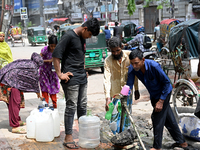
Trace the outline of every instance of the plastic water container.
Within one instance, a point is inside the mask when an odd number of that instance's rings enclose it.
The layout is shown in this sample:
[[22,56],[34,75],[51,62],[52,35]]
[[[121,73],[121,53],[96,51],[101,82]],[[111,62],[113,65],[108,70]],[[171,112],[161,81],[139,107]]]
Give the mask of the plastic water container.
[[66,104],[65,98],[61,99],[58,99],[57,102],[57,107],[60,118],[60,124],[63,125],[64,125],[64,116],[65,112]]
[[57,109],[55,109],[53,110],[52,111],[53,122],[54,128],[54,137],[58,137],[60,134],[60,117]]
[[[27,138],[34,138],[35,140],[36,137],[35,133],[36,129],[35,131],[36,125],[35,127],[36,123],[36,116],[34,115],[36,112],[35,110],[34,113],[31,114],[27,117],[26,122],[27,134]],[[38,109],[37,112],[39,112]]]
[[36,117],[37,117],[36,124],[35,123],[36,127],[36,133],[35,131],[36,135],[36,141],[41,142],[50,142],[54,140],[54,124],[52,115],[51,110],[47,110],[43,111],[43,109],[40,109],[39,112]]
[[83,148],[93,148],[97,147],[100,143],[100,119],[96,116],[81,116],[79,119],[79,145]]

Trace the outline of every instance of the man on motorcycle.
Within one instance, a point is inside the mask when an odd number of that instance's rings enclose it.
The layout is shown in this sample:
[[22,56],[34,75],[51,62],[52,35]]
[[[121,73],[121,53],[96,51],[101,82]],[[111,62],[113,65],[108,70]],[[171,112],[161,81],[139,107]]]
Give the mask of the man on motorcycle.
[[131,40],[124,45],[126,46],[130,45],[134,43],[138,43],[139,44],[139,48],[142,52],[149,51],[149,49],[145,49],[143,45],[144,41],[143,40],[145,33],[144,35],[145,29],[143,26],[137,26],[136,28],[136,32],[137,34],[134,39]]

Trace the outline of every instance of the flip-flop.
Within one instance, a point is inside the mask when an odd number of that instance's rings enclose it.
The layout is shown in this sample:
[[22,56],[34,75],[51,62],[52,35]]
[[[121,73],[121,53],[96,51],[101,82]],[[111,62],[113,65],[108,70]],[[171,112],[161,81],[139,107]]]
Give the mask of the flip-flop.
[[24,128],[18,127],[19,128],[12,129],[12,133],[13,133],[26,134],[26,130]]
[[180,147],[182,146],[178,143],[174,143],[169,147],[174,149],[176,147],[181,148],[185,150],[189,150],[188,146],[186,147]]
[[[74,141],[72,142],[63,142],[63,145],[70,149],[78,149],[79,147],[79,145],[78,147]],[[75,146],[73,147],[69,146],[68,144],[73,144]]]
[[19,123],[20,126],[25,126],[27,124],[24,122]]

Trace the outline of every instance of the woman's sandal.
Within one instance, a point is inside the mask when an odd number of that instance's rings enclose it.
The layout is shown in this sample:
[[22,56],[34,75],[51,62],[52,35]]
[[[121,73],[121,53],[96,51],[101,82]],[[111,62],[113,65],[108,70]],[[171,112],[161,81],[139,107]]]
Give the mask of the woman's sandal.
[[18,128],[13,128],[12,131],[12,133],[25,134],[26,134],[26,130],[25,129],[21,127],[16,127]]
[[21,121],[19,121],[19,125],[21,126],[25,126],[27,124],[25,122]]

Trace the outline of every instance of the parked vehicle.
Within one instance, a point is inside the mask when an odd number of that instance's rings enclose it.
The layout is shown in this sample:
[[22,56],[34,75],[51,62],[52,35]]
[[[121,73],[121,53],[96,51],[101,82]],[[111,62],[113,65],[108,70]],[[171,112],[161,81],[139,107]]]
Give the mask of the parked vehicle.
[[45,30],[45,28],[43,27],[29,27],[27,30],[27,37],[30,45],[31,44],[32,46],[38,44],[43,44],[47,45],[48,40],[47,37]]
[[[100,32],[98,36],[92,36],[91,38],[87,39],[86,40],[86,45],[85,62],[85,67],[86,69],[93,68],[101,68],[102,74],[104,71],[104,61],[107,56],[107,52],[106,41],[104,32]],[[64,28],[61,24],[60,28],[61,38],[62,40],[62,36],[68,31],[76,28],[81,25],[64,26]]]
[[[200,38],[198,33],[200,32],[200,28],[199,27],[200,23],[200,19],[192,19],[187,21],[186,21],[179,24],[173,27],[170,32],[169,37],[169,51],[168,55],[172,63],[168,63],[162,66],[164,71],[165,71],[168,76],[174,75],[172,82],[172,84],[174,88],[173,99],[174,111],[176,115],[178,121],[183,117],[189,116],[193,116],[197,103],[199,99],[200,82],[200,78],[197,75],[197,69],[199,60],[198,56],[200,52],[199,51],[199,42]],[[173,74],[168,74],[170,70],[174,72]]]
[[25,41],[23,40],[21,28],[17,26],[15,26],[11,28],[9,32],[10,39],[11,43],[11,45],[13,48],[15,44],[18,43],[22,43],[22,46],[25,46]]
[[133,39],[136,34],[135,29],[136,25],[134,23],[130,22],[125,22],[121,24],[120,27],[122,27],[123,33],[123,42],[125,43]]

